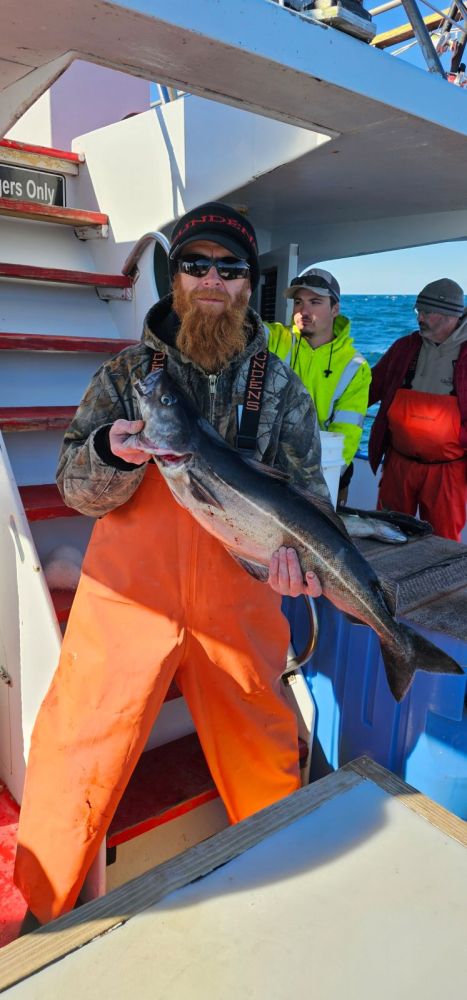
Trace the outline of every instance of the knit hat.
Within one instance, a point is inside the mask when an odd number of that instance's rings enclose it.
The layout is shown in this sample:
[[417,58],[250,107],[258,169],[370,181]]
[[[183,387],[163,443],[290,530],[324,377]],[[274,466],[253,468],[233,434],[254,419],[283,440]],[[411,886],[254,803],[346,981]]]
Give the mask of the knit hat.
[[251,223],[241,214],[226,204],[219,202],[210,202],[193,209],[184,215],[174,226],[169,256],[169,270],[172,281],[176,270],[176,262],[182,252],[189,244],[203,239],[215,242],[226,248],[239,259],[247,260],[250,266],[250,283],[253,291],[259,282],[260,273],[256,235]]
[[445,315],[457,316],[461,316],[464,311],[464,291],[456,282],[448,278],[443,278],[434,281],[426,285],[418,295],[415,305],[415,310],[421,312],[433,313]]
[[309,268],[304,275],[293,278],[289,287],[285,289],[284,294],[285,298],[293,298],[296,294],[299,288],[304,288],[320,295],[334,298],[338,303],[340,299],[340,287],[334,276],[329,272],[325,270],[317,268]]

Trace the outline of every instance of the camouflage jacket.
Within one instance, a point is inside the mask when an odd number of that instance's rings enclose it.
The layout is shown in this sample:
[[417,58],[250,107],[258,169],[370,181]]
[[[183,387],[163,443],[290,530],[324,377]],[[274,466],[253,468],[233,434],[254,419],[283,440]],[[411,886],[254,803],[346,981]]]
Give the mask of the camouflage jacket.
[[[133,388],[135,381],[143,378],[150,372],[154,350],[163,350],[167,356],[167,371],[177,384],[181,385],[198,409],[230,444],[235,445],[238,428],[238,406],[243,404],[251,356],[266,347],[262,321],[252,309],[248,310],[246,319],[247,345],[244,351],[216,376],[210,376],[180,353],[174,344],[179,322],[171,307],[171,296],[167,296],[150,309],[145,321],[142,340],[104,363],[94,376],[65,435],[57,473],[58,486],[65,502],[85,515],[101,516],[126,502],[137,489],[144,476],[145,466],[130,465],[111,453],[108,442],[108,428],[118,418],[133,420],[140,418],[137,396]],[[321,448],[316,414],[308,393],[296,375],[274,355],[269,354],[254,458],[270,465],[276,465],[290,476],[294,482],[323,496],[329,496],[321,468]]]

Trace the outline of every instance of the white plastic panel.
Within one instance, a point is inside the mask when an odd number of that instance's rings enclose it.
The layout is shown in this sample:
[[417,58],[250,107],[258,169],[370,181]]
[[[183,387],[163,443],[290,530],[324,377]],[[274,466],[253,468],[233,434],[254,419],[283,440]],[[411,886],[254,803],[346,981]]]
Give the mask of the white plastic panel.
[[78,240],[71,226],[4,217],[0,217],[0,235],[3,262],[23,264],[52,268],[67,268],[75,270],[88,271],[94,270],[93,262],[87,242]]
[[[65,336],[92,337],[119,337],[106,302],[99,299],[94,288],[63,287],[23,281],[10,281],[2,280],[0,284],[0,330],[8,332],[54,334]],[[22,263],[31,263],[24,252]],[[89,270],[96,270],[93,265]]]
[[31,526],[32,535],[42,564],[56,547],[63,545],[70,545],[76,547],[84,554],[86,550],[92,530],[94,522],[92,518],[77,515],[76,517],[68,517],[34,522]]
[[330,493],[333,506],[336,507],[342,461],[343,435],[338,433],[332,432],[320,431],[321,444],[322,450],[322,464],[323,474]]
[[180,697],[164,703],[148,738],[145,749],[148,750],[166,743],[180,738],[194,731],[194,724],[187,704],[184,698]]
[[11,677],[12,685],[9,690],[10,720],[1,717],[0,726],[11,726],[11,775],[8,785],[16,800],[21,800],[25,764],[33,722],[58,660],[61,638],[50,597],[30,530],[14,479],[3,439],[0,433],[0,567],[0,635],[5,654],[5,667]]
[[0,370],[0,395],[1,405],[7,407],[78,405],[93,375],[103,362],[109,358],[110,354],[90,353],[64,353],[36,352],[32,355],[26,352],[2,351]]
[[58,459],[63,439],[63,431],[49,431],[47,432],[36,432],[4,433],[4,439],[17,485],[34,485],[54,482]]

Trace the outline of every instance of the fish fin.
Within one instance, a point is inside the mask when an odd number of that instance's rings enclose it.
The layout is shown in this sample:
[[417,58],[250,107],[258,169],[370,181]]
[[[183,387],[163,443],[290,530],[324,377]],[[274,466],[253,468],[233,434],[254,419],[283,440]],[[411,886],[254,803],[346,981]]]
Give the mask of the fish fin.
[[223,510],[223,506],[218,499],[206,486],[202,481],[195,476],[190,469],[189,475],[190,485],[190,491],[194,499],[201,503]]
[[413,682],[416,670],[437,674],[448,674],[465,676],[464,671],[454,659],[427,639],[415,632],[409,627],[399,623],[398,627],[400,637],[402,641],[398,647],[381,642],[381,651],[389,687],[396,701],[400,702],[409,690]]
[[397,610],[398,593],[399,589],[398,583],[390,578],[378,575],[378,579],[383,596],[388,609],[391,615],[395,617]]
[[254,578],[261,582],[267,582],[269,575],[269,567],[263,565],[259,563],[242,558],[235,552],[231,549],[227,549],[227,550],[234,560]]
[[277,467],[275,467],[268,465],[248,456],[241,455],[242,461],[249,466],[262,474],[266,477],[282,481],[285,483],[290,484],[290,476]]
[[315,493],[309,489],[298,486],[295,484],[290,484],[291,490],[308,501],[327,517],[339,531],[342,536],[348,540],[352,540],[344,523],[334,509],[331,503],[327,498]]

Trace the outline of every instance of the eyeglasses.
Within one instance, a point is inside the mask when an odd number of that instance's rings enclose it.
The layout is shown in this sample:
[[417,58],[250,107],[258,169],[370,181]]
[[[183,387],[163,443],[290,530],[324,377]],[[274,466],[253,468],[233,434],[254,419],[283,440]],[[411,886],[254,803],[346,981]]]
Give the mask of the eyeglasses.
[[180,272],[196,278],[201,278],[206,276],[213,266],[217,273],[222,280],[228,281],[241,278],[244,279],[249,277],[250,270],[250,266],[247,261],[234,258],[211,258],[194,255],[187,255],[177,261],[177,270]]

